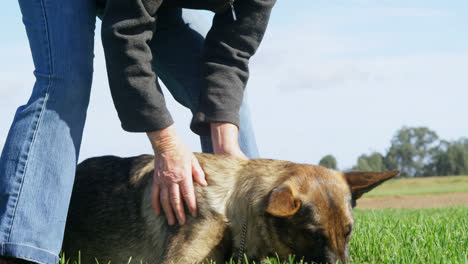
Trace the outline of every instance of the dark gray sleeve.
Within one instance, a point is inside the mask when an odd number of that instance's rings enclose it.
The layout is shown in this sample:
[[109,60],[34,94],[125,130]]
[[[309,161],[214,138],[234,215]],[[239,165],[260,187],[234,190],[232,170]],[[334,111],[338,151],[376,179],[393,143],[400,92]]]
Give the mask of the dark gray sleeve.
[[152,55],[149,43],[153,36],[155,28],[155,20],[153,16],[161,2],[153,0],[145,2],[141,0],[109,0],[106,5],[102,25],[102,38],[109,82],[111,92],[117,112],[124,130],[132,132],[146,132],[158,130],[171,125],[173,121],[167,109],[161,89],[157,84],[157,78],[152,68]]
[[211,29],[206,37],[202,68],[203,80],[200,98],[199,108],[192,119],[191,128],[195,133],[202,135],[210,135],[210,122],[228,122],[239,126],[239,111],[249,74],[248,63],[250,58],[256,51],[264,35],[275,0],[235,0],[234,7],[237,18],[234,22],[231,10],[215,15]]

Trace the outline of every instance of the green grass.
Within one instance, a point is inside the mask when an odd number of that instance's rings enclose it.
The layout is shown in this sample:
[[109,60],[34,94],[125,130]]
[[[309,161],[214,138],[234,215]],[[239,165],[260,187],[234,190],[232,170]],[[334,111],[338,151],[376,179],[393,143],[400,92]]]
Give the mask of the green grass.
[[355,210],[355,227],[350,248],[352,263],[468,263],[468,207],[453,207],[451,208],[437,208],[417,210],[405,209],[361,210]]
[[409,178],[401,178],[389,180],[368,193],[363,196],[365,197],[385,196],[406,195],[438,194],[445,193],[468,192],[468,176],[444,176],[442,177]]
[[[405,209],[359,210],[355,210],[355,225],[350,246],[350,251],[352,263],[468,263],[468,207],[451,207],[447,208],[437,208],[417,210]],[[286,263],[301,263],[292,258],[286,261],[281,262],[273,258],[268,261],[273,264]],[[65,264],[64,259],[60,264]],[[235,264],[232,260],[229,264]]]

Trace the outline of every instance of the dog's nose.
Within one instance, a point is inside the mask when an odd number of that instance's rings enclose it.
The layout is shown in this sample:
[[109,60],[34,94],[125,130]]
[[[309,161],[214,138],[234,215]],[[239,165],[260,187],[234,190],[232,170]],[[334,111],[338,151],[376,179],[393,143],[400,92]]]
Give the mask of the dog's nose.
[[327,258],[326,261],[317,262],[320,263],[333,263],[331,264],[340,263],[350,263],[350,261],[349,254],[342,254],[342,256],[339,256],[334,253],[330,252],[327,254]]

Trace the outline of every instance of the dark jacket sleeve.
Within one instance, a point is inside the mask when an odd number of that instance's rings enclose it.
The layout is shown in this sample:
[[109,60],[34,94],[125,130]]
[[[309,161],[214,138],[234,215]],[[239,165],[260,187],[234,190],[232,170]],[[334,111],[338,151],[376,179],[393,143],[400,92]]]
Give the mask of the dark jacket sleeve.
[[153,36],[155,28],[155,20],[153,16],[161,2],[153,0],[144,2],[144,0],[108,0],[104,13],[101,31],[110,88],[116,109],[124,130],[132,132],[147,132],[161,129],[171,125],[173,121],[167,109],[161,89],[157,84],[157,78],[152,68],[152,54],[149,44]]
[[275,0],[236,0],[233,5],[237,19],[234,20],[231,10],[215,15],[212,27],[207,36],[205,42],[202,68],[203,80],[200,98],[199,107],[192,120],[191,129],[196,133],[202,135],[210,135],[210,122],[228,122],[239,126],[239,111],[249,74],[248,63],[250,58],[256,51],[264,35]]

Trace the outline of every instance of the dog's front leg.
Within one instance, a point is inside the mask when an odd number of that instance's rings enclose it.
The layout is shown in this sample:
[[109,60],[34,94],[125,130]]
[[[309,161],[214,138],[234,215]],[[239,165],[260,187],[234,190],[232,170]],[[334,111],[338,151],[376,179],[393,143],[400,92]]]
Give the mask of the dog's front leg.
[[230,229],[228,224],[225,220],[224,216],[218,215],[207,217],[189,218],[186,224],[175,229],[170,236],[170,240],[166,255],[163,262],[164,264],[175,263],[202,263],[208,260],[218,263],[222,263],[231,256],[231,248],[230,244],[231,240]]

